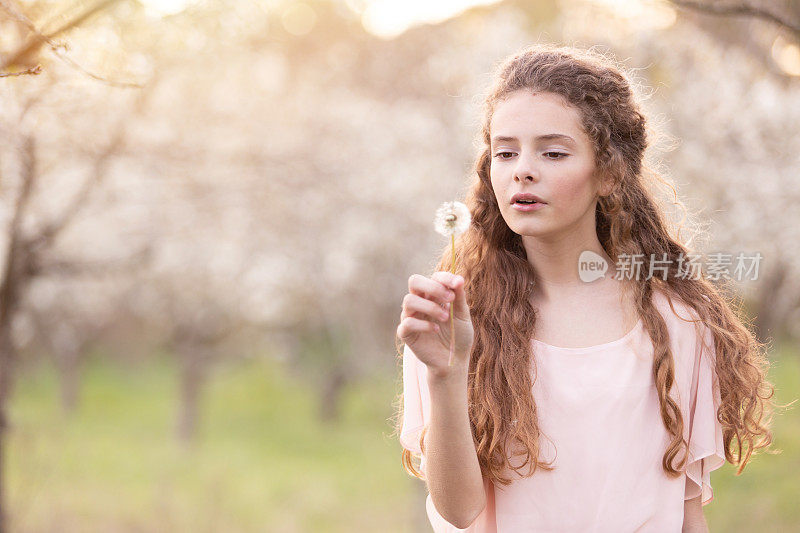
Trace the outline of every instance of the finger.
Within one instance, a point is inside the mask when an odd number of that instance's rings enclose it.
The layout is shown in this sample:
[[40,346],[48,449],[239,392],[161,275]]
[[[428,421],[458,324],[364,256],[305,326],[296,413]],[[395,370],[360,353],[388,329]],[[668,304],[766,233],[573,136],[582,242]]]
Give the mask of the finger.
[[416,334],[423,333],[434,332],[439,331],[439,326],[429,321],[424,320],[412,317],[405,317],[398,327],[397,332],[398,337],[404,341],[408,338]]
[[433,279],[441,283],[447,289],[452,292],[456,287],[457,280],[464,280],[461,276],[455,274],[447,271],[437,271],[430,277]]
[[409,279],[409,292],[430,300],[434,301],[441,305],[444,305],[454,300],[454,293],[448,289],[445,285],[436,279],[432,279],[439,273],[436,273],[430,278],[417,274],[413,274]]
[[464,289],[465,283],[463,276],[444,271],[436,273],[432,276],[446,286],[451,293],[454,293],[453,312],[456,317],[462,319],[466,319],[469,315],[469,309],[466,298],[466,293]]
[[437,303],[414,294],[409,293],[404,297],[403,304],[403,312],[401,315],[401,320],[407,316],[437,321],[443,321],[449,319],[449,307],[446,311]]

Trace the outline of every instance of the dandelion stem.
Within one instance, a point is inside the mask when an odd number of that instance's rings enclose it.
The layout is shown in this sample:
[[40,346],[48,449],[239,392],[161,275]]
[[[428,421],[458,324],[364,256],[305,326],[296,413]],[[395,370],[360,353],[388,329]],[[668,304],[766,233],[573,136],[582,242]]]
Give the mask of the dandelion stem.
[[[450,334],[451,332],[450,350],[448,366],[452,366],[454,351],[455,338],[454,321],[454,314],[453,310],[455,302],[455,300],[450,303]],[[455,251],[454,234],[451,234],[451,244],[452,254],[451,269],[451,273],[455,273]]]

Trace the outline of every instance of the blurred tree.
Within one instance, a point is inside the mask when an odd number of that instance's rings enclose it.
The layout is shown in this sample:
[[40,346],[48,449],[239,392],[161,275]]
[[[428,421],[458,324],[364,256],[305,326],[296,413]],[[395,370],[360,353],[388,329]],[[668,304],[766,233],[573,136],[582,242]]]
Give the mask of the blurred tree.
[[176,426],[176,433],[180,441],[186,445],[193,443],[196,439],[200,415],[200,403],[203,387],[208,378],[213,362],[225,355],[225,341],[234,338],[239,331],[241,326],[208,288],[207,284],[193,274],[190,278],[196,282],[193,288],[189,290],[174,285],[161,294],[171,294],[166,300],[167,310],[171,317],[169,323],[170,331],[166,340],[167,346],[178,358],[180,380],[180,401]]
[[[23,300],[27,290],[33,281],[56,263],[66,263],[64,259],[54,259],[52,250],[59,236],[88,204],[91,191],[107,176],[109,161],[122,147],[122,128],[118,128],[117,133],[95,157],[91,171],[77,192],[56,216],[31,231],[27,219],[31,210],[32,191],[41,186],[36,137],[31,133],[18,132],[23,141],[20,151],[22,170],[18,194],[12,208],[11,222],[6,229],[8,244],[5,253],[5,263],[0,280],[0,457],[4,451],[3,444],[9,426],[7,418],[7,402],[11,393],[16,356],[16,349],[12,336],[12,327],[16,318],[23,307]],[[0,521],[4,517],[0,511]]]
[[775,24],[779,27],[790,31],[800,42],[800,5],[796,2],[785,2],[781,5],[771,0],[738,0],[734,2],[724,1],[678,0],[668,0],[673,4],[679,7],[713,15],[724,16],[736,16],[761,19]]
[[[54,39],[85,23],[97,14],[109,8],[121,0],[101,0],[76,14],[57,27],[44,33],[40,31],[14,0],[0,0],[0,10],[11,21],[11,25],[16,29],[19,39],[19,43],[16,48],[9,51],[0,51],[0,75],[15,75],[23,73],[38,74],[41,70],[39,65],[41,48],[46,44],[50,45],[52,51],[58,56],[64,58],[58,51],[67,44],[56,42]],[[27,7],[29,11],[40,15],[52,8],[49,2],[36,1]],[[75,2],[74,7],[80,7],[80,2]],[[4,27],[6,21],[0,20]]]
[[75,300],[59,299],[44,309],[38,310],[31,305],[27,307],[26,314],[31,320],[38,345],[42,346],[52,357],[59,379],[61,404],[64,414],[72,414],[77,409],[79,398],[79,379],[83,358],[91,342],[101,335],[103,328],[107,326],[113,315],[106,315],[106,322],[99,320],[84,320],[90,315],[86,313],[76,313],[74,309],[65,309],[63,305],[68,302],[74,306]]
[[[15,344],[13,327],[24,308],[26,294],[35,280],[55,269],[79,269],[81,265],[62,255],[57,249],[59,239],[90,204],[92,194],[108,176],[112,159],[122,151],[125,143],[125,121],[123,117],[107,131],[107,137],[93,150],[89,148],[71,155],[84,155],[85,175],[79,186],[58,205],[52,205],[52,195],[44,196],[58,183],[51,183],[51,154],[48,144],[54,136],[37,125],[26,124],[26,119],[40,114],[36,107],[45,105],[57,94],[56,81],[59,76],[54,74],[28,91],[19,87],[4,87],[4,108],[0,123],[7,155],[18,159],[18,179],[0,179],[7,192],[3,212],[6,216],[4,266],[0,279],[0,531],[6,531],[8,512],[5,506],[4,461],[6,437],[9,426],[7,405],[12,389],[18,348]],[[14,26],[22,39],[20,45],[0,57],[0,72],[28,69],[42,61],[38,52],[45,42],[55,51],[60,44],[53,42],[54,38],[87,22],[93,15],[114,4],[115,0],[101,2],[71,18],[52,32],[43,34],[15,2],[1,0],[0,9],[4,16],[0,21],[2,27]],[[59,353],[68,357],[62,361],[75,363],[75,343],[66,343],[57,341]],[[54,8],[42,2],[32,4],[29,9],[41,16],[48,14],[45,8]],[[71,385],[66,385],[65,395],[69,398]],[[65,61],[74,71],[77,63]],[[92,74],[93,79],[109,81]],[[88,73],[79,68],[83,75]]]
[[704,31],[719,41],[722,46],[744,50],[764,65],[771,74],[789,81],[800,72],[800,66],[795,59],[789,72],[775,60],[782,55],[793,58],[800,43],[800,3],[794,2],[779,3],[768,0],[726,1],[666,0],[679,9],[680,14],[689,19]]

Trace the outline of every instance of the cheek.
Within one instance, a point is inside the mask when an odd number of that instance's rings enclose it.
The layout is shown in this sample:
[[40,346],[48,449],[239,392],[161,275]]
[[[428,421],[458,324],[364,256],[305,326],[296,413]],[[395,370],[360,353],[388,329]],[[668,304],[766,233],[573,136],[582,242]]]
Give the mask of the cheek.
[[559,200],[575,203],[576,202],[580,203],[582,199],[588,200],[593,198],[594,194],[593,182],[587,176],[578,176],[573,179],[564,179],[560,181],[553,191]]
[[493,187],[499,179],[498,178],[498,173],[495,168],[494,163],[492,163],[489,168],[489,172],[490,182],[492,183]]
[[566,181],[559,184],[557,191],[559,197],[570,200],[576,200],[585,195],[587,188],[585,183],[581,181]]
[[495,196],[503,194],[508,185],[499,175],[490,169],[490,181],[492,188],[495,193]]

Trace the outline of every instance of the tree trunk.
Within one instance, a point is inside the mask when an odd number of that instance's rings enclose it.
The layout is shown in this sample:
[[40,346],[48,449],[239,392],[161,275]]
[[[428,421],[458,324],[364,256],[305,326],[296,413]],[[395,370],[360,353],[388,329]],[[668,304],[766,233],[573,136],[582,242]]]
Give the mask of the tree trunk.
[[188,445],[196,439],[199,415],[199,405],[205,367],[204,357],[197,351],[187,347],[181,358],[182,363],[181,370],[181,394],[177,430],[179,439],[183,444]]
[[346,379],[345,374],[343,369],[338,368],[333,370],[324,384],[320,398],[320,417],[323,423],[328,423],[337,420],[340,415],[340,402]]
[[6,478],[5,465],[7,437],[10,426],[8,418],[7,405],[11,394],[13,371],[14,353],[9,329],[10,323],[0,323],[0,533],[8,531],[8,517],[6,505]]
[[[7,424],[6,403],[4,397],[0,401],[0,533],[7,531],[6,527],[5,490],[5,460],[6,446]],[[5,382],[0,386],[5,387]],[[5,374],[5,368],[1,372]],[[0,377],[0,380],[4,381],[6,380]],[[2,393],[0,397],[4,396]]]
[[754,321],[757,339],[761,342],[765,342],[768,338],[776,333],[776,329],[786,325],[780,320],[785,308],[782,304],[780,297],[787,279],[788,268],[785,262],[779,261],[775,268],[769,273],[763,283],[758,295],[759,300]]
[[63,352],[57,356],[57,361],[59,372],[59,378],[61,397],[61,406],[64,414],[70,414],[76,412],[78,401],[80,371],[79,364],[79,355],[77,350],[69,350]]

